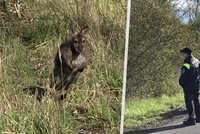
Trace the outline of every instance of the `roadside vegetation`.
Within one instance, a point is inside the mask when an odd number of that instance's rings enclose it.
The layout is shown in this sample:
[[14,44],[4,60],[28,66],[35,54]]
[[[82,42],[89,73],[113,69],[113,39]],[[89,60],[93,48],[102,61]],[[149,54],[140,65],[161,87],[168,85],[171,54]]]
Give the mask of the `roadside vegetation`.
[[[161,0],[150,0],[152,1],[144,0],[132,0],[130,30],[130,39],[128,59],[127,85],[126,94],[125,128],[131,128],[136,129],[147,126],[153,122],[164,118],[159,117],[163,112],[167,112],[184,105],[184,101],[181,88],[178,84],[178,80],[180,73],[180,67],[182,66],[183,60],[179,52],[182,47],[190,47],[194,52],[193,54],[198,58],[200,58],[200,26],[199,22],[200,16],[199,10],[197,5],[192,6],[192,8],[183,7],[179,7],[174,3],[177,1]],[[189,21],[186,24],[182,19],[187,17]],[[170,106],[166,105],[166,101]],[[171,109],[171,105],[174,107]]]
[[167,114],[167,112],[175,110],[178,108],[181,110],[183,107],[184,105],[183,98],[184,100],[182,92],[170,97],[169,96],[163,95],[162,97],[156,98],[151,98],[142,100],[138,99],[131,99],[126,102],[126,109],[125,114],[126,112],[125,121],[125,128],[126,130],[130,129],[132,130],[133,129],[137,130],[146,127],[150,127],[153,125],[159,124],[163,122],[162,121],[167,119],[170,116],[174,116],[172,115]]
[[[0,133],[26,133],[31,134],[36,133],[45,134],[50,133],[54,134],[79,133],[119,133],[121,105],[121,95],[123,72],[124,45],[126,8],[126,0],[116,1],[112,0],[92,1],[88,0],[84,1],[80,0],[62,0],[58,1],[50,0],[1,0],[0,3],[0,89]],[[40,103],[32,96],[22,93],[23,88],[31,85],[35,85],[49,88],[49,76],[53,68],[53,60],[59,45],[66,39],[70,38],[75,30],[86,25],[89,25],[90,29],[88,36],[88,43],[91,53],[91,58],[86,70],[82,74],[77,83],[72,86],[72,89],[65,100],[59,102],[51,98],[47,97]]]

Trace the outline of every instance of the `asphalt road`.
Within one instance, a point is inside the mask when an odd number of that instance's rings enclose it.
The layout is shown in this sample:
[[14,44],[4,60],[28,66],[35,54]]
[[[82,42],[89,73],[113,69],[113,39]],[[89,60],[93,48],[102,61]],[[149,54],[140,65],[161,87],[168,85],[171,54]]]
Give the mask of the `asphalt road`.
[[171,118],[170,118],[166,124],[160,126],[156,126],[148,129],[145,129],[136,131],[130,130],[124,133],[125,134],[200,134],[200,123],[196,123],[196,125],[190,126],[183,126],[182,124],[183,120],[187,118],[187,115],[186,114],[183,114],[175,116]]

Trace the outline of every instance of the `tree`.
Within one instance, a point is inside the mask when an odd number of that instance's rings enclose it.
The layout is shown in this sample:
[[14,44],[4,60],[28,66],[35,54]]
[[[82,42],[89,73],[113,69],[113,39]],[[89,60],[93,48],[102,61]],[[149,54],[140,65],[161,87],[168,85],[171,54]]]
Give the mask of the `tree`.
[[185,46],[188,40],[189,34],[187,26],[183,25],[177,17],[174,11],[174,7],[170,1],[160,0],[159,1],[155,0],[148,1],[148,0],[141,1],[139,0],[133,0],[132,3],[131,15],[130,30],[130,35],[129,54],[128,61],[127,84],[127,88],[126,92],[127,98],[132,96],[139,97],[156,97],[160,96],[164,94],[173,94],[178,91],[178,87],[177,80],[179,76],[179,67],[182,64],[179,55],[179,49]]

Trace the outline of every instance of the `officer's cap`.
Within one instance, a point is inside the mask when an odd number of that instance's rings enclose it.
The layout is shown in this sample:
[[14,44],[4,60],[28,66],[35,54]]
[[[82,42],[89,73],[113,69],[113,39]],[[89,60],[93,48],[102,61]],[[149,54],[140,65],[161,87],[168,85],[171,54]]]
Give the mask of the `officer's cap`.
[[185,53],[189,55],[191,55],[192,51],[190,48],[187,47],[182,49],[181,48],[180,52]]

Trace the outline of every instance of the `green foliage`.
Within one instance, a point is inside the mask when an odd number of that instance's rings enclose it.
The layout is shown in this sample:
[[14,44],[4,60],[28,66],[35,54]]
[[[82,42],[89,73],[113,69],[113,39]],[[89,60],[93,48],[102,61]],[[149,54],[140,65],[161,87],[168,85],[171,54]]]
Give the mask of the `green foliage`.
[[177,92],[179,87],[178,82],[178,78],[180,74],[180,69],[183,60],[180,55],[179,50],[183,47],[191,47],[194,51],[194,55],[198,57],[199,55],[199,42],[195,42],[195,30],[189,30],[191,26],[189,25],[183,25],[176,17],[174,9],[170,2],[164,1],[155,1],[157,0],[149,1],[145,0],[143,1],[137,0],[133,0],[132,3],[131,13],[129,53],[128,62],[127,85],[126,96],[127,98],[134,97],[144,98],[149,97],[156,97],[164,95],[162,94],[171,95]]
[[132,0],[130,34],[130,38],[128,58],[127,86],[126,95],[125,125],[125,130],[129,129],[134,130],[139,129],[158,124],[167,118],[167,112],[168,112],[183,106],[183,95],[181,91],[181,88],[178,84],[178,80],[180,73],[180,67],[182,66],[183,60],[179,52],[183,47],[189,47],[193,49],[195,57],[200,58],[200,43],[197,34],[200,29],[198,27],[198,21],[191,22],[188,24],[182,24],[180,20],[176,16],[176,11],[169,1],[165,0],[150,0],[152,1],[144,0]]

